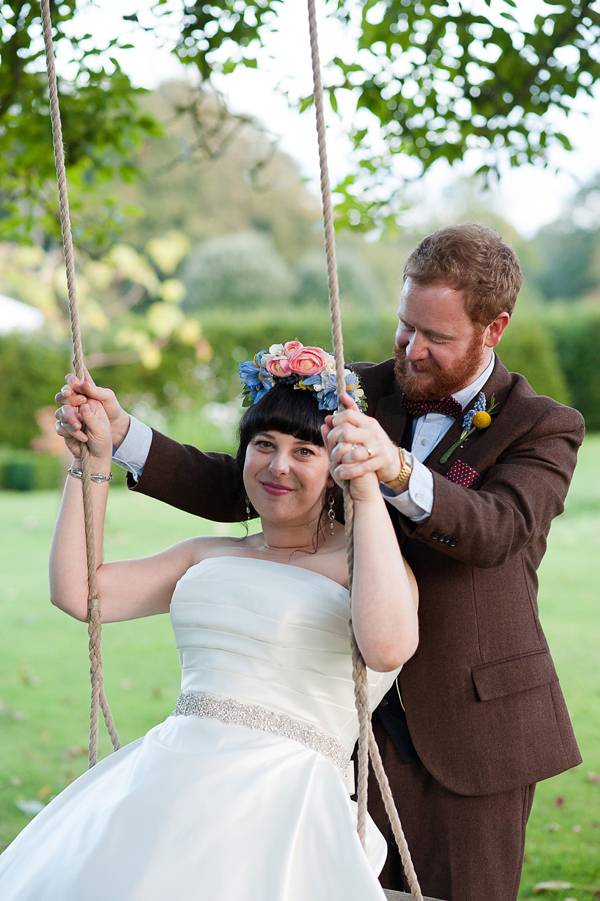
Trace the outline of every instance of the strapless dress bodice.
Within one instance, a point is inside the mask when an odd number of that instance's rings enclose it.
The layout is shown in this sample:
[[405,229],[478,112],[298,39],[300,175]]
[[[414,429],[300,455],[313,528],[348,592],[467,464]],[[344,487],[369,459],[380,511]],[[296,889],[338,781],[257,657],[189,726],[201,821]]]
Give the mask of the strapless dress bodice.
[[[358,736],[349,634],[350,602],[348,590],[327,577],[299,566],[246,557],[227,556],[207,559],[190,568],[178,583],[171,604],[171,617],[182,670],[182,692],[202,692],[252,705],[259,705],[325,731],[351,751]],[[396,674],[368,672],[370,704],[373,710],[392,684]]]

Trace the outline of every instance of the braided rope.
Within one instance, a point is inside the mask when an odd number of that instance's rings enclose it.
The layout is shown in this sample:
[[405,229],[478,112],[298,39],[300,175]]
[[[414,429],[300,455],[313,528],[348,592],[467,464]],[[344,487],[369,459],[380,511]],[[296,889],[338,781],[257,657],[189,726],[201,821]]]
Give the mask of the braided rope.
[[[335,247],[335,238],[331,192],[327,161],[323,96],[319,57],[317,27],[314,0],[308,0],[309,26],[321,183],[331,322],[338,397],[345,391],[344,371],[345,367]],[[368,738],[369,716],[368,685],[365,665],[359,650],[350,623],[355,698],[359,721],[358,768],[358,832],[363,848],[366,843],[368,763]],[[343,487],[346,540],[348,564],[349,590],[352,593],[353,553],[353,505],[347,481]]]
[[[94,533],[89,454],[86,446],[82,444],[81,453],[83,476],[83,495],[88,575],[88,630],[91,690],[90,731],[88,754],[89,768],[96,764],[98,756],[98,714],[101,707],[114,750],[119,749],[120,743],[104,691],[102,671],[101,638],[101,617],[96,577]],[[64,153],[53,48],[51,18],[49,0],[41,0],[41,9],[48,79],[54,153],[57,176],[61,225],[68,292],[69,312],[73,345],[75,373],[80,380],[84,378],[84,365],[81,332],[76,291],[74,257],[69,211]]]
[[[355,698],[359,721],[357,798],[358,802],[358,831],[361,842],[365,848],[366,835],[368,760],[370,752],[374,769],[398,847],[409,886],[415,901],[424,901],[387,778],[373,733],[369,708],[367,669],[359,650],[350,624]],[[343,341],[342,336],[340,304],[335,249],[335,235],[333,223],[333,209],[327,161],[322,87],[315,6],[315,0],[308,0],[308,12],[315,108],[318,142],[326,254],[328,274],[330,310],[338,396],[345,390]],[[344,485],[344,508],[350,594],[352,591],[353,555],[353,504],[347,481]]]
[[380,787],[385,807],[397,845],[406,878],[414,901],[423,901],[423,897],[405,837],[391,791],[388,778],[383,765],[379,748],[375,739],[371,723],[369,723],[369,749],[374,771]]

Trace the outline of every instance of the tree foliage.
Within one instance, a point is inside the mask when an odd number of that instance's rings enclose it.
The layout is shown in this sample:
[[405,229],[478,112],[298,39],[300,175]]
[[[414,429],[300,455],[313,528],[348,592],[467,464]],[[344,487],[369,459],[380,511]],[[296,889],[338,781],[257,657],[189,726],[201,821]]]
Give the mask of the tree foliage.
[[[332,110],[353,109],[349,131],[354,147],[353,170],[340,188],[345,200],[341,208],[350,224],[365,225],[396,211],[395,200],[381,178],[400,156],[414,160],[417,175],[441,158],[452,162],[473,156],[475,166],[487,174],[527,162],[547,162],[549,149],[558,143],[568,148],[570,143],[554,124],[557,113],[568,113],[579,94],[590,95],[600,72],[600,10],[597,0],[568,0],[534,5],[519,4],[516,0],[485,0],[472,6],[455,0],[325,0],[325,14],[339,20],[346,36],[337,55],[326,67],[324,79]],[[70,25],[87,0],[68,0],[52,8],[56,46],[73,61],[60,88],[66,152],[78,204],[82,192],[116,171],[130,177],[133,171],[132,151],[140,136],[156,127],[151,118],[139,112],[134,88],[111,54],[122,45],[123,20],[114,19],[114,36],[104,48],[90,35],[74,37]],[[13,0],[2,4],[0,47],[0,150],[4,162],[0,183],[3,233],[29,233],[35,223],[47,230],[51,223],[47,181],[51,176],[52,158],[37,4]],[[276,30],[283,0],[197,0],[189,3],[152,0],[142,13],[125,16],[147,30],[166,24],[175,35],[170,47],[180,61],[197,69],[204,84],[241,66],[256,68],[270,33]],[[95,222],[98,232],[112,224]]]
[[[77,285],[79,316],[87,364],[91,367],[125,364],[140,364],[146,371],[154,371],[161,365],[163,354],[173,344],[190,348],[190,353],[201,359],[209,352],[197,321],[186,316],[179,305],[186,289],[173,274],[190,249],[187,239],[179,233],[169,233],[149,242],[143,254],[126,244],[116,244],[101,259],[93,259],[80,252],[76,253]],[[42,339],[47,345],[70,353],[69,307],[62,255],[58,249],[46,252],[40,247],[0,244],[0,290],[40,309],[46,318]]]
[[[0,6],[0,156],[2,160],[0,179],[0,226],[3,235],[13,239],[59,233],[58,210],[48,93],[41,28],[39,3],[12,0]],[[57,59],[66,55],[69,61],[69,79],[59,81],[59,97],[65,154],[69,170],[71,208],[78,210],[85,204],[94,207],[93,196],[96,186],[105,182],[117,173],[126,180],[133,175],[132,153],[144,134],[155,132],[157,127],[152,118],[137,108],[135,89],[112,55],[116,47],[127,48],[116,29],[116,36],[104,45],[98,44],[92,35],[72,36],[70,25],[81,0],[66,0],[58,5],[52,4],[52,20]],[[96,236],[111,229],[111,218],[118,206],[117,197],[103,195],[101,214],[98,210],[88,228]]]
[[[342,90],[355,92],[357,115],[351,134],[355,149],[358,175],[351,173],[344,186],[348,197],[359,199],[358,191],[378,186],[383,171],[393,168],[394,157],[400,154],[414,158],[418,174],[440,159],[452,162],[470,158],[476,170],[492,177],[505,168],[530,163],[547,163],[549,149],[558,144],[570,150],[569,140],[555,124],[573,108],[576,96],[591,93],[600,72],[600,7],[592,0],[568,0],[560,3],[538,4],[537,14],[527,23],[528,12],[537,4],[520,4],[515,0],[475,3],[392,0],[368,0],[360,9],[356,58],[336,58]],[[359,205],[353,217],[394,212],[393,197],[380,199],[375,191]],[[354,13],[343,0],[336,0],[337,12],[350,23]],[[334,85],[329,88],[331,95],[341,90]],[[360,112],[365,111],[364,126],[359,120]]]
[[270,237],[280,254],[292,263],[311,247],[323,248],[320,202],[300,180],[297,165],[285,154],[273,147],[261,129],[253,123],[228,115],[214,94],[209,95],[189,84],[173,80],[139,98],[140,106],[161,125],[161,135],[147,137],[137,158],[140,178],[122,188],[121,197],[129,207],[141,210],[143,214],[127,228],[127,240],[141,250],[152,236],[173,228],[184,232],[193,244],[224,234],[256,230]]

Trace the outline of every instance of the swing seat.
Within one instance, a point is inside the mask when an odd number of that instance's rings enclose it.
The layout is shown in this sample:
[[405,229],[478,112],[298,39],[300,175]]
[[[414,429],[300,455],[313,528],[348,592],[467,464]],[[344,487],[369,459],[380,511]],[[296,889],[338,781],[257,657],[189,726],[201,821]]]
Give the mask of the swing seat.
[[[384,893],[388,901],[413,901],[413,895],[403,892],[399,892],[392,890],[384,889]],[[430,898],[423,896],[423,901],[440,901],[440,899],[436,899]]]

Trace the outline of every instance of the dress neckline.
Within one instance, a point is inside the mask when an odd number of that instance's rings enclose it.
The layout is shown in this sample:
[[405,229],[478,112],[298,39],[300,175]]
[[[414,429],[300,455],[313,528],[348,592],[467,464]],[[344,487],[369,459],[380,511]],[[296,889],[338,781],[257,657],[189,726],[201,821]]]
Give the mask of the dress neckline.
[[222,560],[227,560],[244,561],[252,563],[259,563],[277,567],[283,567],[287,570],[293,569],[305,574],[314,576],[318,579],[322,579],[334,585],[347,596],[349,596],[348,589],[340,583],[333,579],[317,571],[289,563],[282,563],[264,558],[233,555],[226,555],[219,555],[206,557],[191,566],[188,571],[196,567],[211,561]]

